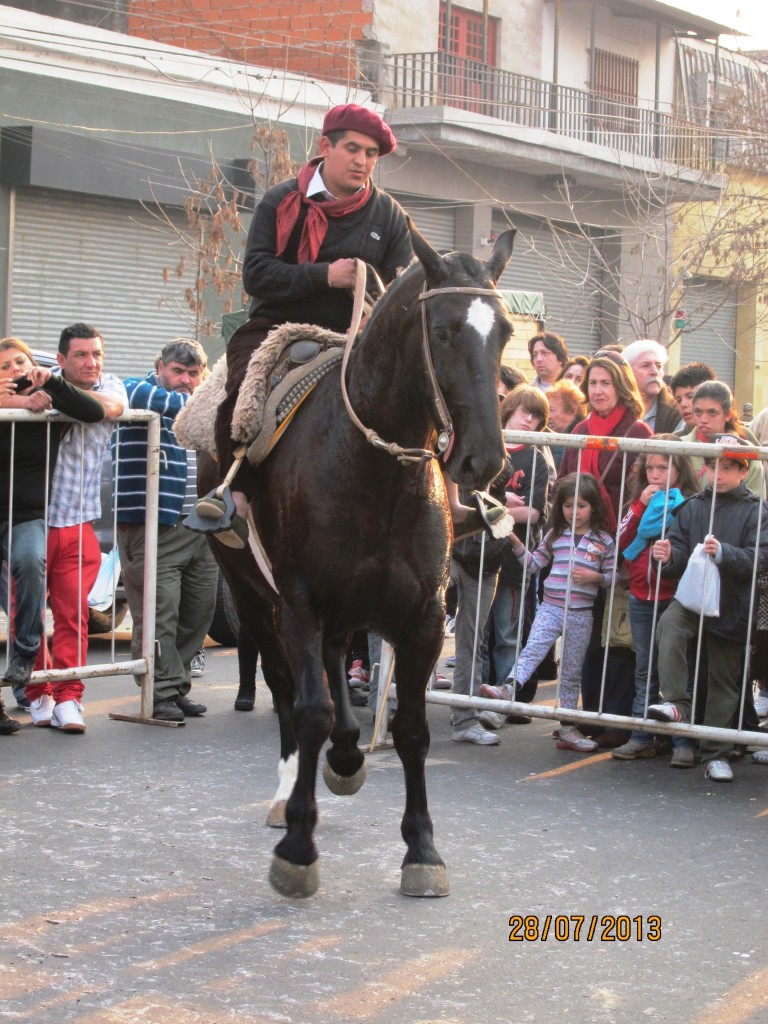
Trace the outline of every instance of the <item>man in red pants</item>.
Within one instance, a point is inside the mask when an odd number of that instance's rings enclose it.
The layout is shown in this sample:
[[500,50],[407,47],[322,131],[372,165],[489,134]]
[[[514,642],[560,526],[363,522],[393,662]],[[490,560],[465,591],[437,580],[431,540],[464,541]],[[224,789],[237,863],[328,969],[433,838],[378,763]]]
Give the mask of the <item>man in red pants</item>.
[[[88,597],[101,565],[101,551],[92,523],[101,516],[100,491],[103,458],[108,449],[113,420],[127,408],[127,397],[123,383],[117,376],[103,372],[103,343],[98,331],[89,325],[77,323],[63,329],[56,358],[66,381],[92,394],[105,408],[105,420],[92,424],[73,424],[62,438],[51,489],[48,520],[47,563],[48,590],[54,624],[52,658],[48,658],[43,644],[37,667],[69,668],[85,664],[88,641]],[[39,727],[51,726],[67,732],[85,732],[81,699],[85,688],[82,680],[51,683],[29,683],[26,688],[33,724]]]

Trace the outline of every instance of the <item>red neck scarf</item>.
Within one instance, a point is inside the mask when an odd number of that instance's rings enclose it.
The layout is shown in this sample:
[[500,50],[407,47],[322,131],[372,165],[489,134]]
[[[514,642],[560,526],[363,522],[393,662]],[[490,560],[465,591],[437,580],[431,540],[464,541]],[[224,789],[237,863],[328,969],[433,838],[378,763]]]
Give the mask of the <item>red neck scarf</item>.
[[298,252],[298,263],[315,262],[328,227],[328,217],[338,218],[357,211],[370,200],[372,193],[370,183],[350,197],[319,202],[314,198],[307,197],[306,191],[322,158],[317,157],[306,164],[298,172],[298,190],[291,192],[282,200],[277,209],[276,233],[277,237],[276,255],[281,256],[287,246],[303,205],[309,208],[302,229]]
[[594,410],[590,412],[586,422],[588,429],[588,433],[593,436],[613,436],[613,431],[627,412],[626,407],[619,402],[610,413],[605,417],[600,416]]
[[[583,449],[580,454],[580,467],[582,472],[590,473],[600,484],[601,493],[606,504],[608,515],[608,526],[611,533],[615,530],[617,519],[613,503],[604,485],[600,480],[601,474],[598,461],[601,449]],[[619,402],[605,418],[593,411],[589,415],[586,420],[587,433],[592,436],[614,436],[613,432],[628,410]]]

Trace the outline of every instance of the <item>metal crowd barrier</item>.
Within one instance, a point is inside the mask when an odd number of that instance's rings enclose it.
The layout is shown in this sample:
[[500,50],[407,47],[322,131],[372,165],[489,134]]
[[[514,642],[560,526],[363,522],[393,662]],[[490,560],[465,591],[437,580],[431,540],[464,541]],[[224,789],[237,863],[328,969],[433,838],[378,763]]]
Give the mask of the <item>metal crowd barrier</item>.
[[[142,650],[139,659],[117,660],[115,644],[115,603],[113,599],[110,653],[111,658],[109,662],[85,664],[80,638],[78,642],[78,661],[84,663],[65,669],[54,669],[48,665],[32,674],[32,682],[61,681],[117,675],[133,675],[141,678],[141,708],[139,721],[149,721],[152,715],[155,638],[155,614],[159,491],[160,419],[156,413],[142,410],[128,410],[114,421],[116,431],[122,422],[147,423],[147,499]],[[48,424],[44,526],[47,537],[49,497],[48,488],[50,448],[50,424],[65,422],[72,424],[71,429],[83,432],[86,425],[61,414],[50,412],[35,414],[22,410],[0,409],[0,422],[11,422],[9,506],[12,510],[15,483],[13,469],[16,444],[23,444],[23,434],[18,431],[17,424],[42,421]],[[111,511],[112,531],[112,549],[117,547],[116,495],[120,471],[118,460],[112,480],[112,506],[110,510],[102,509],[102,518]],[[10,657],[12,597],[10,571],[4,588],[4,601],[8,619],[6,658]],[[8,532],[8,552],[13,542],[13,521],[9,515]],[[48,660],[45,629],[43,635],[44,658]],[[78,601],[82,601],[82,574],[79,581]],[[110,715],[121,720],[135,720],[132,716]],[[83,499],[81,460],[80,510]],[[104,460],[110,460],[111,454],[108,448]],[[82,553],[82,529],[80,535],[80,549]],[[47,568],[45,589],[47,594]]]
[[[725,729],[690,723],[668,723],[646,718],[650,692],[646,688],[645,715],[641,718],[603,712],[609,648],[607,643],[604,648],[598,710],[569,709],[559,708],[559,679],[554,706],[516,701],[504,701],[428,690],[426,697],[428,703],[546,719],[603,726],[614,729],[627,729],[699,739],[708,738],[751,746],[768,747],[768,733],[735,728]],[[650,439],[619,438],[534,432],[504,431],[505,443],[533,445],[536,449],[532,471],[534,478],[539,448],[556,447],[608,450],[621,453],[623,474],[618,507],[624,508],[626,497],[628,456],[652,453],[694,455],[703,458],[727,458],[728,452],[722,445]],[[748,633],[745,641],[740,705],[738,721],[742,722],[748,686],[752,686],[750,675],[750,649],[753,631],[758,551],[755,546]],[[620,521],[616,528],[613,579],[606,601],[607,615],[606,638],[610,637],[618,577]],[[768,446],[739,446],[739,454],[760,462],[762,474],[762,498],[766,493],[766,463],[768,459]],[[699,615],[692,708],[695,708],[699,689],[699,671],[704,630],[704,615]],[[652,652],[656,628],[659,587],[657,581],[652,624]],[[523,637],[524,601],[520,601],[517,637]],[[531,576],[527,568],[523,567],[522,593],[525,594]],[[764,513],[764,502],[759,505],[758,539]],[[482,630],[485,623],[477,623],[474,650],[478,650],[477,629]],[[567,636],[567,610],[562,640],[564,646]],[[710,529],[716,501],[714,492],[710,515]],[[577,469],[577,493],[581,470]],[[474,679],[474,661],[470,678]]]

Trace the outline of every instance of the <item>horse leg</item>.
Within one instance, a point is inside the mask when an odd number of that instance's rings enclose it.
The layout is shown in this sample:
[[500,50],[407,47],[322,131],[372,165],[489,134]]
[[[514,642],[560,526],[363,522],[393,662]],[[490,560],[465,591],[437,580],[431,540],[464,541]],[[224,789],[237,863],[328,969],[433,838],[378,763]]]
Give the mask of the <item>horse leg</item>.
[[291,610],[283,600],[281,612],[281,633],[295,683],[297,696],[294,708],[294,727],[298,743],[299,757],[296,781],[285,808],[287,833],[275,848],[269,875],[270,884],[282,895],[295,898],[310,897],[318,889],[317,851],[313,836],[317,818],[315,784],[319,752],[330,733],[333,722],[334,709],[324,678],[321,654],[322,643],[321,630],[316,617],[300,597]]
[[323,772],[323,779],[329,790],[337,795],[352,795],[360,789],[366,778],[365,758],[358,746],[360,731],[358,722],[352,710],[349,698],[349,689],[344,668],[347,639],[325,640],[323,659],[335,708],[335,718],[330,738],[332,745],[327,752]]
[[[242,630],[254,648],[261,653],[263,674],[278,714],[281,747],[278,768],[278,787],[267,814],[266,823],[269,827],[285,828],[285,805],[294,785],[297,772],[297,745],[293,722],[293,679],[280,638],[276,620],[276,609],[272,600],[264,595],[268,584],[257,585],[260,577],[258,568],[250,552],[234,551],[221,545],[211,537],[209,544],[216,560],[229,585]],[[219,483],[219,466],[207,453],[201,453],[198,462],[198,493],[202,496]],[[252,706],[255,695],[255,679],[244,689],[241,681],[236,703],[243,699]]]
[[272,695],[274,706],[277,712],[280,734],[280,759],[278,765],[279,783],[266,817],[267,827],[286,828],[286,804],[295,784],[298,770],[298,751],[293,716],[293,678],[274,620],[274,610],[270,609],[270,629],[262,628],[259,634],[260,649],[264,679]]
[[446,896],[449,892],[449,882],[445,866],[434,845],[432,821],[428,810],[424,766],[429,747],[429,734],[424,697],[429,676],[439,656],[442,641],[443,613],[440,607],[395,644],[395,670],[397,681],[398,707],[391,725],[395,748],[405,771],[406,804],[400,830],[407,847],[401,870],[401,893],[413,896]]

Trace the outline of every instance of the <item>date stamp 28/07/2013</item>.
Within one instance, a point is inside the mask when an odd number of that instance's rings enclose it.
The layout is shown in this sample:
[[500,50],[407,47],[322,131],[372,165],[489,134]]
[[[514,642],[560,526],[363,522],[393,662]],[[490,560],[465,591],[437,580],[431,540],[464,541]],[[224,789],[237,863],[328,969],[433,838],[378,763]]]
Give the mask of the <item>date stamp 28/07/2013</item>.
[[556,915],[512,915],[509,919],[509,942],[543,942],[551,939],[558,942],[579,941],[620,942],[641,941],[658,942],[662,936],[662,919],[656,915]]

